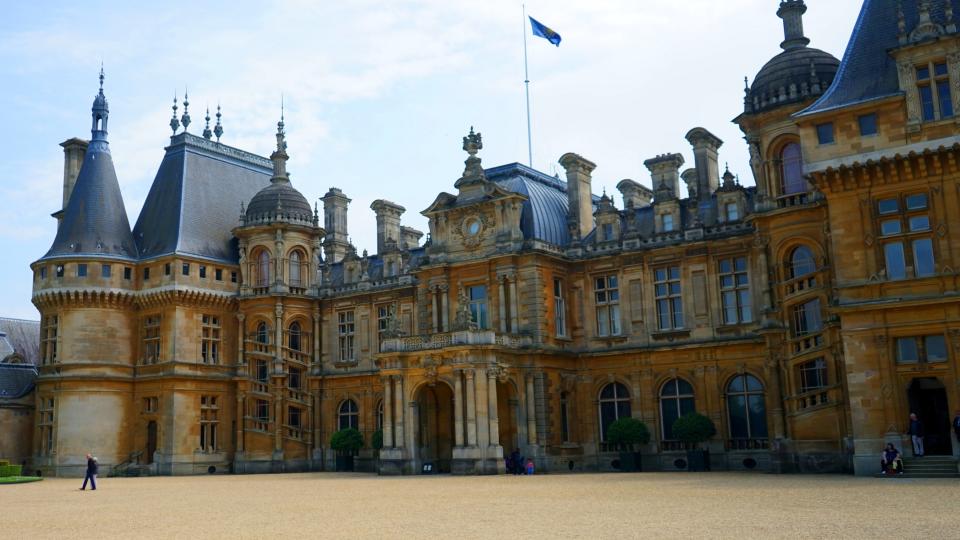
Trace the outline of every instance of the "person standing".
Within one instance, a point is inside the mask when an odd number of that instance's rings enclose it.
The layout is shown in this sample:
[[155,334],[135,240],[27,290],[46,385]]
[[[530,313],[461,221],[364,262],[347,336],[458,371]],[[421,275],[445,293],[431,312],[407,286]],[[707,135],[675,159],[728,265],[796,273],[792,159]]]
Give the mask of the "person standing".
[[909,424],[908,433],[911,437],[914,457],[922,457],[924,454],[924,437],[923,426],[916,413],[911,413],[909,417]]
[[85,491],[88,480],[91,485],[91,490],[96,490],[96,477],[98,473],[98,464],[97,459],[88,453],[86,456],[87,460],[87,465],[86,472],[82,487],[80,489]]
[[960,444],[960,410],[956,410],[954,418],[952,424],[955,435]]

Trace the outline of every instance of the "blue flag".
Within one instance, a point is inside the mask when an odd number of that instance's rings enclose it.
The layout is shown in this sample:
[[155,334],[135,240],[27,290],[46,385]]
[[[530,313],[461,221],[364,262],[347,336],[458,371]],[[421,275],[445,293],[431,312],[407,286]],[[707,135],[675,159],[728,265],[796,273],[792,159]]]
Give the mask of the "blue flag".
[[558,47],[561,41],[561,37],[558,33],[531,17],[529,17],[531,24],[533,35],[545,38],[546,39],[553,44]]

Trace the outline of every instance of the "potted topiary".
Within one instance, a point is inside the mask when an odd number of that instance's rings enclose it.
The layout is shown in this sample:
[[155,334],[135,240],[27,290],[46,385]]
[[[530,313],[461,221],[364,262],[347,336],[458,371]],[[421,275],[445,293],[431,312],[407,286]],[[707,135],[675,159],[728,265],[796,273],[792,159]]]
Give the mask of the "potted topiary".
[[371,446],[374,451],[376,462],[376,466],[375,470],[379,473],[380,468],[379,457],[379,453],[383,446],[383,433],[382,429],[377,429],[379,430],[374,431],[371,437]]
[[619,451],[620,470],[624,472],[637,472],[641,470],[641,455],[635,446],[649,443],[650,433],[646,425],[638,419],[630,417],[626,417],[614,421],[607,429],[607,441],[617,447]]
[[332,435],[330,443],[331,448],[336,452],[336,471],[354,471],[354,457],[363,445],[363,438],[361,433],[357,430],[353,428],[348,428],[336,432]]
[[693,411],[677,419],[672,426],[672,432],[673,436],[690,446],[687,451],[688,471],[710,471],[710,466],[709,450],[700,449],[699,445],[707,441],[716,434],[716,427],[709,418]]

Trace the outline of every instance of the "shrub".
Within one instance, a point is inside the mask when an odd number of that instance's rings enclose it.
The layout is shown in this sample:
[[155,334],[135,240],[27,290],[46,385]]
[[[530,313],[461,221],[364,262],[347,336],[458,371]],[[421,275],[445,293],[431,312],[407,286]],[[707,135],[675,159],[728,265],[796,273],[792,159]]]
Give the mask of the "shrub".
[[12,465],[6,464],[4,465],[0,465],[0,477],[7,477],[20,476],[22,472],[22,465]]
[[643,444],[647,444],[650,439],[650,433],[648,428],[643,422],[635,418],[628,417],[615,420],[607,429],[607,442],[614,444],[621,449],[632,449],[634,445]]
[[707,441],[716,434],[716,428],[712,421],[707,417],[699,413],[693,412],[678,418],[674,423],[672,427],[672,432],[674,437],[687,444],[691,444],[696,448],[700,444]]
[[379,451],[383,446],[383,430],[376,430],[371,437],[371,447],[375,450]]
[[353,428],[348,428],[334,433],[331,438],[330,445],[332,449],[342,454],[353,454],[363,447],[363,436],[359,431]]

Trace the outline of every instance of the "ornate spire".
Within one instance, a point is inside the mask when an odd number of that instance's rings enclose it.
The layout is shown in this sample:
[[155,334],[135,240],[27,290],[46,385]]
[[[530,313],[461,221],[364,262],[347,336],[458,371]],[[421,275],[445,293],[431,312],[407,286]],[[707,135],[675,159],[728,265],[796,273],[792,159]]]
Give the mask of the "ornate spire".
[[281,105],[281,118],[277,125],[277,131],[276,135],[277,147],[275,151],[271,154],[270,158],[274,166],[274,173],[271,182],[275,183],[280,182],[289,182],[289,178],[286,169],[286,162],[289,157],[286,151],[287,145],[285,140],[283,104]]
[[92,135],[91,146],[98,145],[100,149],[106,151],[107,132],[107,128],[109,112],[109,106],[103,90],[103,85],[105,77],[102,65],[99,74],[99,89],[98,93],[95,97],[91,110],[92,120],[91,131]]
[[177,102],[176,91],[173,99],[172,112],[172,117],[169,124],[173,132],[173,135],[175,135],[180,125],[180,123],[177,117],[177,108],[178,110]]
[[189,103],[188,98],[188,93],[185,88],[185,93],[183,103],[183,114],[181,118],[181,122],[183,126],[185,133],[188,129],[188,127],[191,122],[190,116],[188,112],[188,107]]
[[210,128],[210,122],[209,105],[206,109],[205,122],[205,128],[202,133],[203,137],[208,140],[212,138],[212,132]]
[[777,14],[783,21],[785,39],[781,44],[781,48],[788,50],[804,47],[809,44],[810,40],[804,36],[802,18],[807,8],[803,0],[783,0],[780,4]]
[[218,102],[216,117],[216,123],[215,127],[213,131],[218,143],[223,133],[223,129],[221,123],[221,108]]
[[463,150],[468,153],[468,157],[465,161],[465,169],[461,178],[455,183],[455,187],[459,187],[466,184],[485,181],[485,174],[481,164],[481,160],[477,155],[478,151],[483,148],[482,140],[482,136],[479,132],[475,133],[472,125],[468,134],[463,139]]

